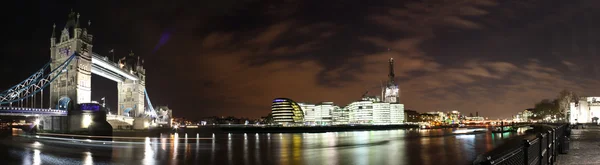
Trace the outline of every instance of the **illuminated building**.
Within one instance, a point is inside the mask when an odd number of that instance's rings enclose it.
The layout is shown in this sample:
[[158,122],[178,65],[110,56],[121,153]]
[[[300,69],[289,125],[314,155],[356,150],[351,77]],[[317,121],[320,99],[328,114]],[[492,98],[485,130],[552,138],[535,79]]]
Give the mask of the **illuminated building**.
[[404,123],[405,119],[404,110],[404,104],[390,103],[390,124],[400,124]]
[[389,72],[388,77],[389,79],[387,84],[384,89],[383,87],[382,90],[382,96],[383,102],[390,103],[399,103],[400,101],[399,96],[400,98],[400,90],[399,86],[395,83],[394,79],[395,79],[393,58],[390,58],[389,63]]
[[404,114],[406,120],[405,121],[407,122],[416,123],[420,121],[420,114],[417,112],[413,110],[406,110],[405,109]]
[[455,110],[450,112],[447,115],[447,117],[445,121],[448,124],[459,124],[460,122],[460,116],[461,118],[460,112],[459,112]]
[[336,109],[340,109],[339,107],[334,105],[333,102],[323,102],[323,103],[315,105],[314,104],[298,103],[299,107],[300,106],[304,113],[304,124],[309,125],[331,125],[333,121],[333,117],[332,115],[334,110]]
[[430,114],[427,116],[431,117],[431,121],[439,122],[443,122],[446,118],[446,117],[445,113],[441,112],[427,112],[424,114]]
[[530,110],[532,109],[527,109],[522,112],[518,112],[514,120],[518,122],[529,122],[530,118],[533,117],[533,113]]
[[400,103],[400,88],[395,82],[394,65],[394,61],[392,57],[389,61],[389,68],[388,81],[385,87],[382,87],[381,98],[367,96],[368,91],[363,96],[361,100],[353,102],[342,108],[336,106],[331,102],[325,102],[317,105],[304,103],[296,103],[289,99],[282,98],[274,99],[272,107],[272,114],[274,122],[280,124],[284,124],[295,123],[293,124],[303,123],[307,125],[319,125],[342,124],[372,124],[376,125],[395,124],[401,124],[405,122],[404,105]]
[[333,121],[332,124],[335,125],[344,125],[349,123],[349,115],[350,113],[348,109],[346,108],[341,108],[337,106],[335,106],[332,113],[332,117]]
[[273,122],[277,124],[288,125],[301,125],[304,121],[304,114],[301,108],[297,103],[290,99],[284,98],[277,98],[273,100],[272,107],[272,112]]
[[400,124],[404,122],[404,105],[402,104],[389,103],[383,102],[379,102],[379,99],[371,97],[364,97],[362,100],[350,103],[346,108],[349,112],[349,124],[373,124],[377,125],[392,124]]
[[577,102],[571,102],[570,105],[569,114],[570,112],[570,117],[569,121],[572,123],[598,123],[598,119],[600,118],[600,97],[581,97],[579,101]]

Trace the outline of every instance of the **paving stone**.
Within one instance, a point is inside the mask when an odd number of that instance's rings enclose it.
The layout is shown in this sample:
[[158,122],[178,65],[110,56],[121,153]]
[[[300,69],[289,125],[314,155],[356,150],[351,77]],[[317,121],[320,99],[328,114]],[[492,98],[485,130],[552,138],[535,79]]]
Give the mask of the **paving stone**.
[[588,126],[584,129],[573,129],[572,132],[570,144],[570,150],[568,154],[562,154],[557,157],[557,165],[600,165],[600,126]]

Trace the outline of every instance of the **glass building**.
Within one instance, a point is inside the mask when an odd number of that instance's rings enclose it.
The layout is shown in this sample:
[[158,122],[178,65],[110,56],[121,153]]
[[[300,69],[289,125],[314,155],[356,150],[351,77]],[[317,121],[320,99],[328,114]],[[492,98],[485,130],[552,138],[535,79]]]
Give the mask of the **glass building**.
[[302,125],[304,121],[304,113],[300,106],[297,103],[290,99],[286,98],[277,98],[273,100],[272,107],[272,113],[273,121],[275,124],[279,124],[287,126],[292,125]]
[[395,103],[380,102],[377,98],[370,97],[366,97],[361,100],[350,103],[349,105],[345,107],[349,112],[349,117],[348,124],[366,124],[381,125],[396,124],[400,124],[404,123],[404,105]]
[[309,125],[331,125],[333,121],[333,112],[335,109],[339,109],[339,107],[334,105],[333,102],[322,102],[322,103],[315,105],[316,104],[298,103],[303,111],[304,113],[304,124]]

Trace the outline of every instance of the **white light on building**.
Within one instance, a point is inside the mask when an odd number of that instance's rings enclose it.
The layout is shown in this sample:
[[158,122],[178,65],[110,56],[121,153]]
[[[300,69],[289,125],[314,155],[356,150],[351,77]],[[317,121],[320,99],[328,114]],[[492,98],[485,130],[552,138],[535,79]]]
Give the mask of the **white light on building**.
[[333,111],[336,109],[340,109],[331,102],[323,102],[323,103],[316,105],[312,104],[300,103],[297,104],[300,106],[304,113],[304,123],[308,125],[331,125],[333,121]]
[[570,116],[570,122],[573,123],[599,123],[598,119],[600,118],[600,97],[582,97],[578,102],[574,102],[570,103],[570,110],[569,108]]
[[370,99],[363,99],[363,100],[350,103],[346,108],[349,110],[349,124],[374,124],[378,125],[393,124],[400,124],[404,123],[404,105],[402,104],[389,103],[379,102],[375,102]]

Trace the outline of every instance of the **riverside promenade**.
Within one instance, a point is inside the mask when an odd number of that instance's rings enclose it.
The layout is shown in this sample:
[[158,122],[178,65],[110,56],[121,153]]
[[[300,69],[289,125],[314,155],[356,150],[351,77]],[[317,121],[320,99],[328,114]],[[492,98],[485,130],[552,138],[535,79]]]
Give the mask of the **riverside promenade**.
[[600,126],[592,125],[588,125],[583,129],[572,129],[572,132],[570,146],[570,150],[568,154],[562,154],[557,157],[557,165],[600,165]]

